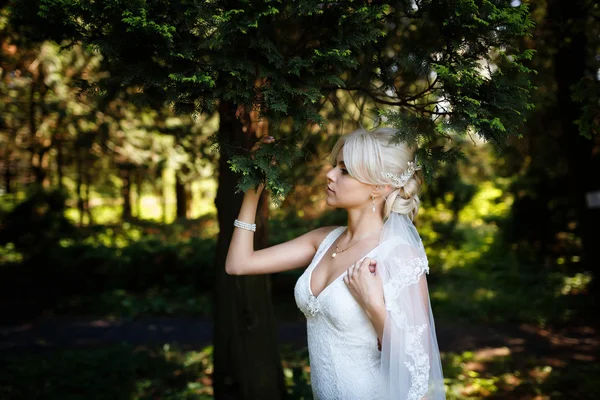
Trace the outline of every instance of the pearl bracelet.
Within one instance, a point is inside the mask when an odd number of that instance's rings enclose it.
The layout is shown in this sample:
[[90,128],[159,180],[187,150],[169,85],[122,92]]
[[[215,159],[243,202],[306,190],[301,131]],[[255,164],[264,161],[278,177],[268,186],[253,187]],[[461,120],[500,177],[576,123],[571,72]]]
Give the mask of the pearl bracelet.
[[234,226],[239,228],[248,230],[252,231],[256,231],[256,224],[251,224],[240,221],[236,219],[233,224]]

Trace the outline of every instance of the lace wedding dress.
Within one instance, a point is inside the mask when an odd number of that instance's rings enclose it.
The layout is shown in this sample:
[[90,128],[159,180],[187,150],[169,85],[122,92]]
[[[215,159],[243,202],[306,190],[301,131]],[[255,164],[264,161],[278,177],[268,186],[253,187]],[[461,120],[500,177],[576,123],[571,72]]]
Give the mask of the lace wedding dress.
[[[307,333],[312,390],[315,400],[377,400],[384,399],[413,400],[437,400],[444,399],[440,362],[432,319],[417,322],[410,311],[405,310],[408,287],[419,288],[418,283],[423,281],[427,265],[411,259],[409,263],[403,262],[392,279],[382,259],[391,260],[396,266],[400,263],[392,257],[399,247],[397,237],[384,237],[377,246],[363,257],[371,257],[378,260],[378,272],[383,277],[387,316],[382,350],[378,349],[377,334],[369,318],[343,282],[346,271],[314,297],[310,284],[313,271],[329,248],[348,227],[338,227],[328,234],[319,247],[309,266],[297,281],[294,292],[297,305],[307,319]],[[412,308],[423,308],[422,302],[413,302]],[[432,378],[440,378],[433,382]]]
[[[307,334],[311,372],[311,383],[315,400],[343,399],[348,400],[381,399],[379,378],[380,354],[377,344],[377,335],[371,322],[359,304],[355,300],[343,281],[345,273],[338,277],[315,297],[311,291],[310,282],[313,270],[336,239],[345,231],[347,227],[337,227],[322,242],[311,263],[297,282],[295,288],[295,296],[298,307],[307,316]],[[377,248],[365,256],[375,256]]]

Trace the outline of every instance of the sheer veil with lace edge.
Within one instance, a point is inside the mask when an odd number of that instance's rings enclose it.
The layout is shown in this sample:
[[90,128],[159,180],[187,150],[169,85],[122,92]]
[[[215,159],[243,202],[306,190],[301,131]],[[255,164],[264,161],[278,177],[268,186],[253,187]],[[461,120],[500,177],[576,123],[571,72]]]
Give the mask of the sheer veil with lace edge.
[[391,212],[384,224],[379,243],[390,242],[377,257],[377,271],[383,280],[386,309],[386,316],[381,351],[381,370],[384,398],[391,400],[444,400],[445,396],[442,368],[425,274],[429,272],[428,262],[421,239],[413,223],[407,215]]

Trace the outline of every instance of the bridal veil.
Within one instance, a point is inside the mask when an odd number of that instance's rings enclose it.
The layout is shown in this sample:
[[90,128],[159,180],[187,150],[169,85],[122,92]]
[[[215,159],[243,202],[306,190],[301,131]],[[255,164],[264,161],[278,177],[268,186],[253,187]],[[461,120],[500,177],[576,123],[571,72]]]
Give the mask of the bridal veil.
[[383,391],[386,400],[445,400],[445,391],[440,356],[425,274],[429,272],[428,262],[422,242],[414,225],[407,215],[391,212],[383,227],[380,243],[389,243],[382,254],[377,257],[377,271],[383,280],[386,309],[386,317],[381,348],[381,373],[383,380]]

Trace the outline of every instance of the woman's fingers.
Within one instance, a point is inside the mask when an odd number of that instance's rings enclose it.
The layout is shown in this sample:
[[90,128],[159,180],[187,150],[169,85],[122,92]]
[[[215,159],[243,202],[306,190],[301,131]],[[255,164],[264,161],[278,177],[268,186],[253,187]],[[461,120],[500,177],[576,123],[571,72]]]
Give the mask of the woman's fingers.
[[361,266],[365,267],[365,269],[367,269],[371,272],[373,272],[377,262],[375,259],[371,258],[364,258],[361,263]]
[[[274,137],[266,135],[264,135],[256,142],[250,150],[252,160],[253,158],[254,160],[254,154],[260,147],[262,143],[272,143],[275,141]],[[274,157],[270,163],[275,164],[274,159]]]
[[362,260],[357,262],[347,269],[347,274],[343,277],[343,281],[348,285],[359,278],[362,271],[366,272],[367,270],[373,275],[375,275],[377,261],[372,258],[365,258]]
[[271,143],[275,141],[274,137],[264,135],[266,136],[262,136],[259,140],[255,145],[255,146],[260,147],[261,144],[264,143]]

